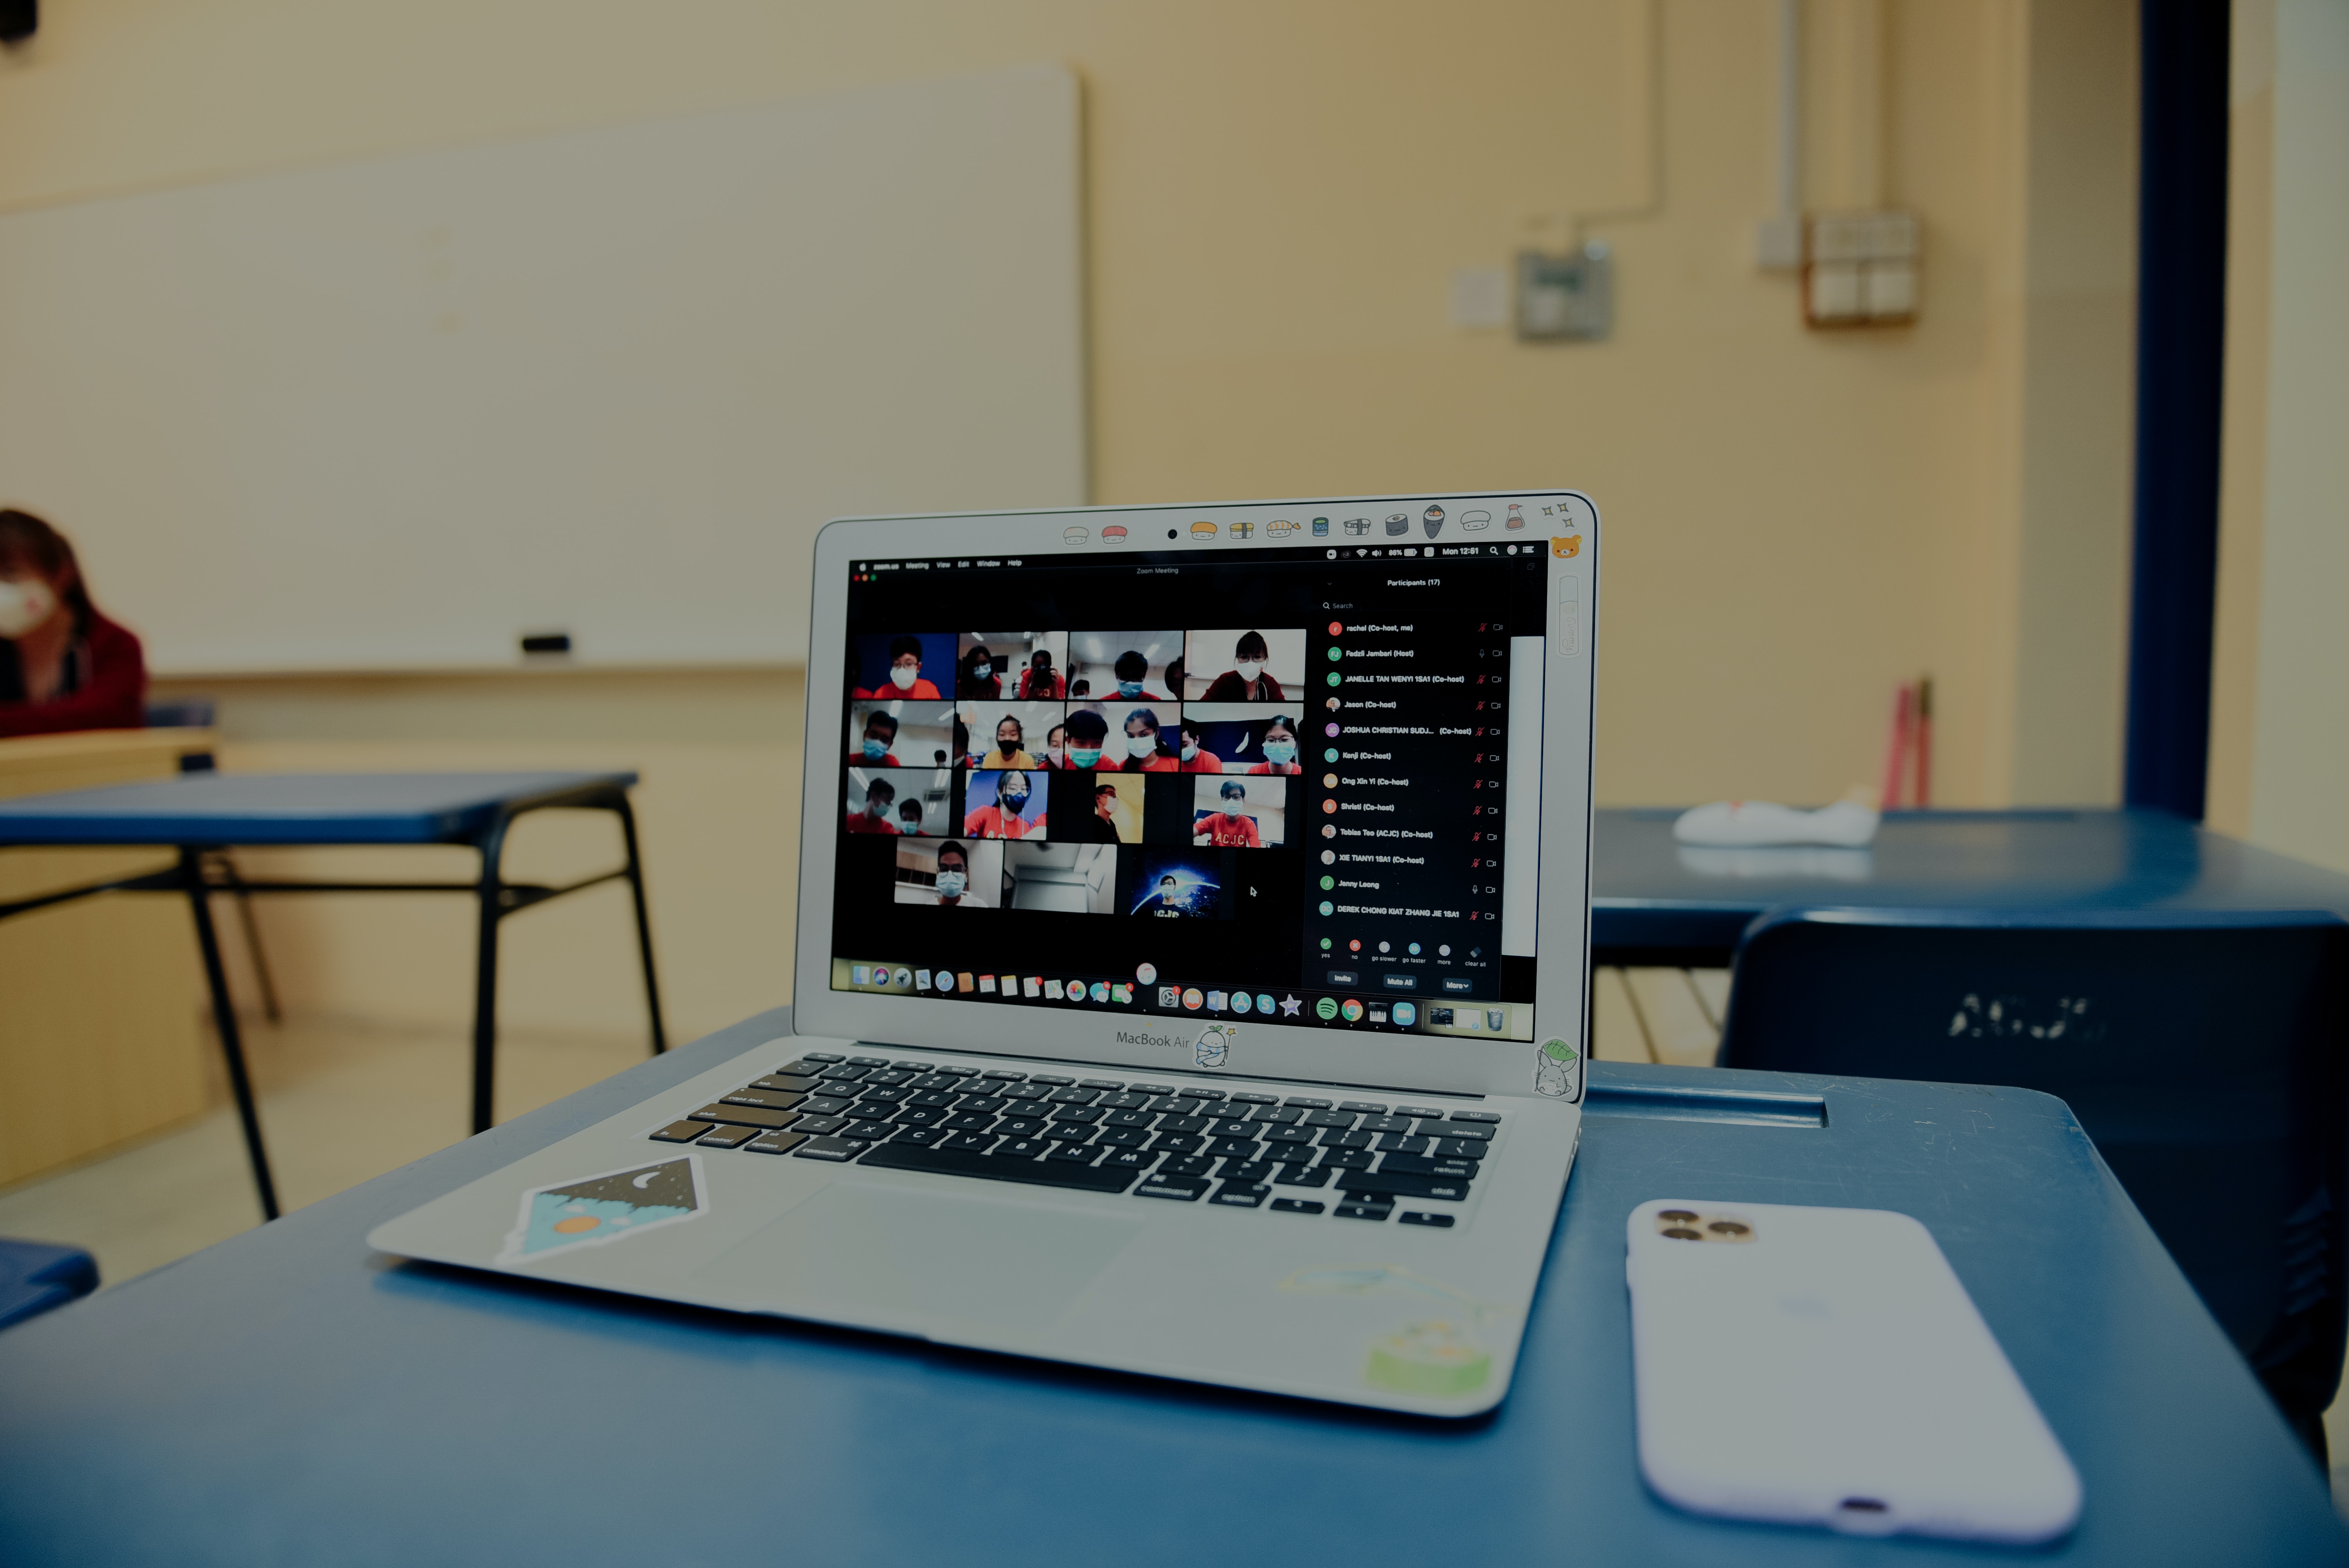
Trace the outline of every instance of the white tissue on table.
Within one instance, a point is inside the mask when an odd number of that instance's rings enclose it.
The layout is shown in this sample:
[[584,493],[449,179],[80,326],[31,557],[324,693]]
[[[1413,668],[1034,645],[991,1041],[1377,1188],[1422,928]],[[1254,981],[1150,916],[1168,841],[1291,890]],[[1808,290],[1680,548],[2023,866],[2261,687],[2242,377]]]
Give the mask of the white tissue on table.
[[1675,820],[1674,839],[1684,844],[1732,847],[1789,845],[1868,846],[1875,836],[1880,819],[1878,811],[1860,802],[1847,800],[1811,811],[1763,801],[1720,801],[1691,809]]

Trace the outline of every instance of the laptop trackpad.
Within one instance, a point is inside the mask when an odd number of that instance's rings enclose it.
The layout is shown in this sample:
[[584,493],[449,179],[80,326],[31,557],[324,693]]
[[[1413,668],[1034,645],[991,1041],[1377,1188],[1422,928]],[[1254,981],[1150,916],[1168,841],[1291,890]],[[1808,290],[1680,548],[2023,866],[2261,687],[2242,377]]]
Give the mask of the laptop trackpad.
[[838,1181],[695,1271],[713,1284],[744,1290],[785,1307],[802,1305],[899,1322],[909,1316],[940,1316],[994,1326],[1040,1328],[1051,1325],[1145,1223],[1063,1209],[1030,1208],[943,1193],[912,1193],[887,1187]]

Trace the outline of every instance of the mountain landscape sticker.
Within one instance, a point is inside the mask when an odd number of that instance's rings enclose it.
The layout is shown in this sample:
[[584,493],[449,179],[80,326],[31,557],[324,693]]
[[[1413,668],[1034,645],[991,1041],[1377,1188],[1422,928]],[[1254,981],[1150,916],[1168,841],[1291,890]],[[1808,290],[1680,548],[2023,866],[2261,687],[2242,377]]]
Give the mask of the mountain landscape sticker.
[[518,1219],[496,1261],[505,1263],[533,1261],[555,1253],[606,1244],[665,1225],[696,1218],[703,1210],[703,1185],[698,1155],[688,1154],[532,1190],[522,1196]]

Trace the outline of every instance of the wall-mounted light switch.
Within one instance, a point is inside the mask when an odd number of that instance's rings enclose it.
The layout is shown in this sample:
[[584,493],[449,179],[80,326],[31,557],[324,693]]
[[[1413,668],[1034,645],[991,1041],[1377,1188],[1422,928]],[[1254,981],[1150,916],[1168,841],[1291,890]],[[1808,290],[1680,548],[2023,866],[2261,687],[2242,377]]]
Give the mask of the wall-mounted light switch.
[[1516,328],[1518,338],[1526,341],[1600,340],[1612,334],[1612,256],[1609,246],[1594,241],[1564,256],[1527,251],[1518,257]]

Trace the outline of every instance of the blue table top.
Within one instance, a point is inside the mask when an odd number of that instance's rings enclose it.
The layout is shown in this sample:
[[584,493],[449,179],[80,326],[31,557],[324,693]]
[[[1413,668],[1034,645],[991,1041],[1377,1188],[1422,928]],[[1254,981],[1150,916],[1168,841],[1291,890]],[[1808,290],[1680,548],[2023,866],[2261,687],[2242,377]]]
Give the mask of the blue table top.
[[1858,850],[1816,848],[1705,849],[1679,845],[1671,834],[1677,810],[1599,810],[1594,826],[1594,943],[1604,963],[1620,950],[1639,950],[1651,962],[1723,963],[1745,924],[1765,910],[1792,904],[1927,908],[2330,910],[2349,916],[2349,877],[2246,844],[2165,812],[2113,810],[1892,812],[1886,815],[1873,846]]
[[481,833],[500,811],[545,796],[602,784],[632,787],[636,773],[533,772],[344,774],[248,774],[198,772],[164,779],[0,800],[0,845],[212,845],[433,843],[466,841]]
[[[1510,1398],[1492,1417],[1454,1425],[1001,1357],[781,1320],[746,1318],[393,1261],[365,1247],[368,1228],[788,1029],[784,1012],[764,1015],[171,1266],[0,1334],[0,1534],[11,1563],[605,1563],[1121,1562],[1764,1563],[1939,1561],[2230,1564],[2349,1561],[2324,1482],[2059,1102],[2023,1090],[1594,1064],[1590,1112]],[[1637,1479],[1623,1260],[1625,1215],[1641,1200],[1661,1196],[1894,1207],[1930,1225],[2085,1477],[2082,1525],[2050,1552],[2017,1554],[1704,1521],[1657,1502]],[[1713,1084],[1822,1096],[1827,1125],[1757,1118],[1702,1091]]]

